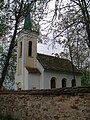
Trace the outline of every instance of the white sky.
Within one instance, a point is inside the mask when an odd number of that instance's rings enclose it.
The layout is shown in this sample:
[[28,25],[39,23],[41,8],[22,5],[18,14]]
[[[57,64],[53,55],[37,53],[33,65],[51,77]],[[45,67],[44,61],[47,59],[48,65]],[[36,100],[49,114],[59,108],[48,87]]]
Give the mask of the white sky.
[[59,45],[57,43],[56,48],[52,48],[52,46],[49,46],[44,44],[38,43],[37,46],[37,52],[40,53],[50,55],[52,55],[52,53],[59,53],[63,51],[63,48]]
[[[37,46],[37,52],[40,53],[50,55],[52,55],[52,53],[59,53],[64,50],[62,49],[64,48],[60,48],[62,47],[58,44],[55,45],[55,49],[54,47],[53,49],[51,45],[50,47],[48,42],[47,45],[45,44],[38,43]],[[51,11],[55,6],[55,0],[54,0],[50,2],[49,7]],[[49,17],[48,15],[46,19],[45,17],[45,20],[50,19],[51,19],[52,16],[50,15]],[[42,28],[47,27],[43,25],[43,26],[40,27]],[[43,23],[43,22],[42,21],[42,23]]]

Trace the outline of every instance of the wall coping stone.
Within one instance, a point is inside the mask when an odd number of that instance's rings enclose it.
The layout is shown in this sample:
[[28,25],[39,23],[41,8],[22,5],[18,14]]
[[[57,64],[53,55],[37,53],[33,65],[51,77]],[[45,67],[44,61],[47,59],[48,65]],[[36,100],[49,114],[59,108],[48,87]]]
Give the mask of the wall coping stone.
[[53,95],[57,96],[58,94],[58,96],[63,95],[68,95],[73,96],[80,95],[78,96],[82,95],[81,96],[85,95],[90,94],[90,86],[86,87],[69,87],[65,88],[51,89],[43,89],[39,90],[41,89],[31,90],[20,90],[16,91],[12,90],[0,91],[0,95],[4,95],[5,94],[6,95],[11,94],[26,95],[43,95],[44,96],[51,95],[49,96]]

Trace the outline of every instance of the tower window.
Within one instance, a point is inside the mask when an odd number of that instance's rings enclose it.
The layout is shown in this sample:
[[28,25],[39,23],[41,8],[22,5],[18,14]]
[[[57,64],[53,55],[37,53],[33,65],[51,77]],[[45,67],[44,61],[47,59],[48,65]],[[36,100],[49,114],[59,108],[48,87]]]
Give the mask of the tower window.
[[28,56],[32,56],[32,43],[33,42],[29,41],[29,45],[28,52]]
[[20,57],[22,57],[22,42],[20,42]]

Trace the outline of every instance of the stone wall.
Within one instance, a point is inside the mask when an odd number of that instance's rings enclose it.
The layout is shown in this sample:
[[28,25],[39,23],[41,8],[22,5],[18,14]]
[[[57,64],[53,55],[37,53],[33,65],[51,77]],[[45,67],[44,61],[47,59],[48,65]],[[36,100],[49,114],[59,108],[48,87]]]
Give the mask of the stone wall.
[[84,87],[86,88],[79,87],[81,88],[68,88],[62,89],[44,90],[38,90],[20,91],[6,91],[0,92],[0,113],[4,114],[8,114],[12,116],[14,118],[20,120],[90,120],[90,87]]

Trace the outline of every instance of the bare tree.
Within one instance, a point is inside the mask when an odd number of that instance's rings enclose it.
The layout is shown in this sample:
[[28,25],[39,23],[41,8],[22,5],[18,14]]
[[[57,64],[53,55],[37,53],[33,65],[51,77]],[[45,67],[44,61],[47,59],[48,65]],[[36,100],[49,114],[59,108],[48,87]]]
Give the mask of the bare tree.
[[0,87],[1,87],[5,78],[7,71],[8,65],[9,67],[9,62],[11,55],[13,49],[15,44],[14,42],[16,37],[18,25],[21,14],[22,9],[23,5],[23,0],[22,0],[19,7],[20,7],[19,10],[20,11],[14,11],[19,13],[17,14],[16,15],[16,20],[14,32],[12,38],[8,52],[8,54],[6,60],[4,64],[4,68],[3,68],[0,80]]
[[79,6],[79,7],[81,10],[83,17],[83,21],[81,22],[85,25],[87,34],[87,41],[86,39],[88,47],[90,48],[90,0],[70,0],[73,2],[78,6]]
[[4,67],[3,65],[0,81],[0,88],[1,88],[5,79],[6,74],[8,69],[9,63],[11,56],[13,50],[16,45],[16,39],[17,31],[19,31],[20,24],[24,17],[27,11],[28,10],[36,15],[33,16],[36,17],[34,16],[38,16],[38,14],[40,14],[37,21],[41,20],[40,19],[41,12],[42,14],[44,10],[44,9],[47,5],[46,4],[51,0],[30,0],[32,1],[24,0],[20,0],[14,1],[8,0],[8,3],[5,5],[8,6],[8,10],[9,10],[8,14],[12,14],[9,16],[10,18],[9,20],[10,24],[13,24],[13,26],[11,25],[13,27],[12,31],[13,29],[13,35],[12,35],[10,44],[6,58],[5,62],[4,63]]

